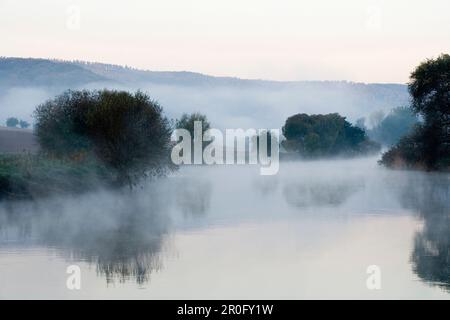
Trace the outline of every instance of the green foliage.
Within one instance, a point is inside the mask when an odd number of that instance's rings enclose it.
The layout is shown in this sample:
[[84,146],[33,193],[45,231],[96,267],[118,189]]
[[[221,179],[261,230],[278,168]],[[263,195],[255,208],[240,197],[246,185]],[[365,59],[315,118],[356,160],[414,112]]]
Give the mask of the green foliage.
[[210,124],[206,116],[200,113],[193,113],[189,115],[189,114],[184,113],[181,117],[181,118],[176,121],[176,128],[179,129],[183,129],[188,130],[190,134],[192,139],[194,138],[194,127],[195,121],[201,121],[202,123],[202,132],[204,132],[210,129]]
[[70,157],[76,154],[85,153],[92,149],[92,142],[88,136],[87,118],[88,110],[97,106],[98,93],[87,91],[70,91],[70,90],[38,106],[34,114],[36,121],[35,131],[42,150],[56,157]]
[[425,168],[423,156],[423,151],[424,147],[422,139],[422,127],[417,126],[411,133],[401,138],[399,142],[395,145],[388,151],[384,153],[380,162],[387,165],[391,167],[400,168],[405,168],[409,169],[414,168]]
[[298,114],[288,118],[283,129],[283,133],[287,140],[283,142],[283,146],[288,150],[297,152],[306,157],[318,157],[325,156],[362,154],[379,150],[379,145],[368,140],[364,130],[351,125],[345,118],[336,113],[324,115],[316,115]]
[[161,107],[146,95],[138,91],[133,95],[127,92],[108,91],[104,90],[99,93],[98,102],[95,108],[90,109],[87,116],[88,137],[93,144],[96,155],[102,162],[117,170],[122,178],[130,183],[149,173],[154,174],[160,174],[171,168],[170,153],[171,149],[170,138],[172,130],[168,119],[163,116]]
[[162,109],[157,102],[153,101],[145,94],[139,91],[133,94],[122,91],[100,90],[102,91],[68,91],[52,100],[46,102],[38,107],[35,112],[36,124],[35,130],[42,150],[49,155],[61,159],[73,159],[80,160],[91,157],[98,159],[105,166],[116,173],[118,185],[128,184],[131,188],[139,179],[149,175],[160,175],[173,168],[170,159],[170,137],[172,129],[168,120],[163,116]]
[[93,159],[86,160],[81,163],[68,160],[54,159],[42,155],[22,154],[16,155],[0,155],[0,200],[5,199],[13,200],[30,199],[38,198],[60,193],[80,193],[96,186],[105,186],[111,183],[115,180],[114,174],[104,166]]
[[391,146],[399,142],[400,138],[409,133],[412,129],[418,122],[417,116],[410,108],[406,107],[397,107],[390,112],[377,126],[368,131],[368,135],[371,139],[387,146]]
[[7,127],[17,127],[18,123],[19,125],[19,121],[18,119],[14,117],[11,117],[7,119],[6,122]]
[[411,80],[408,86],[409,91],[413,100],[412,106],[415,112],[431,118],[427,120],[441,121],[449,119],[440,118],[439,116],[450,114],[450,102],[449,98],[450,86],[450,55],[446,54],[443,54],[436,59],[430,59],[420,64],[411,74]]
[[450,164],[450,55],[444,54],[435,59],[428,60],[422,63],[412,72],[410,82],[408,87],[412,98],[412,110],[423,118],[423,123],[417,126],[414,132],[400,141],[398,144],[383,156],[381,163],[389,167],[421,168],[428,170],[450,170]]

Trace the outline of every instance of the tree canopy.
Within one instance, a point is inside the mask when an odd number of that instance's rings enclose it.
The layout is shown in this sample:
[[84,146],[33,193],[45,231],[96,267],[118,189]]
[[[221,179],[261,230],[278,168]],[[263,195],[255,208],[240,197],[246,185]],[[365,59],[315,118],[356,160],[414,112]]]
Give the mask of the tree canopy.
[[139,91],[133,94],[128,92],[111,90],[91,91],[68,91],[41,105],[35,110],[36,126],[36,133],[43,151],[55,157],[63,158],[82,159],[90,157],[95,157],[103,164],[117,173],[117,183],[122,184],[128,184],[132,186],[138,179],[150,174],[160,174],[171,168],[170,155],[170,138],[172,129],[168,120],[163,114],[161,106],[147,95]]
[[176,128],[179,129],[183,129],[188,130],[190,134],[192,139],[194,138],[194,127],[195,121],[201,121],[202,123],[202,132],[204,132],[210,129],[210,124],[206,116],[206,115],[196,112],[195,113],[189,114],[184,113],[181,117],[181,118],[176,121]]
[[450,57],[447,53],[436,58],[427,60],[419,65],[412,73],[408,87],[412,100],[411,109],[422,118],[423,122],[417,126],[414,132],[404,138],[383,156],[381,162],[386,165],[392,167],[408,167],[423,168],[427,170],[439,170],[443,169],[448,170],[450,165]]
[[14,117],[11,117],[7,119],[6,122],[7,127],[17,127],[18,123],[19,125],[19,121],[18,119]]
[[379,146],[368,139],[364,130],[352,125],[343,117],[336,113],[331,114],[319,115],[298,114],[288,118],[283,128],[283,133],[286,139],[282,144],[287,150],[297,152],[306,157],[329,156],[347,154],[358,154],[370,152],[378,150]]

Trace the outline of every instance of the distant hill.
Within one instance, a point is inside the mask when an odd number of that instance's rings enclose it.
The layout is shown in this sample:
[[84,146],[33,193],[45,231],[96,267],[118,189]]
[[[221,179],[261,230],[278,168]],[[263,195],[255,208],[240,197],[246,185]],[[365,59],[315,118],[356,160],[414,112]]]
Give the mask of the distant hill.
[[194,86],[198,85],[223,86],[270,87],[274,89],[304,87],[329,88],[355,87],[356,90],[363,89],[370,91],[397,94],[401,94],[405,86],[400,84],[368,84],[343,81],[279,81],[251,79],[242,79],[235,77],[219,77],[206,75],[199,73],[183,71],[151,71],[116,65],[92,62],[55,60],[30,58],[14,58],[0,57],[0,84],[14,86],[76,86],[96,82],[109,82],[119,84],[152,83],[170,85],[183,85]]
[[94,82],[109,82],[119,84],[152,83],[176,85],[243,85],[269,83],[275,84],[278,82],[270,81],[250,80],[228,77],[215,77],[193,72],[179,71],[171,71],[161,72],[141,70],[129,67],[108,64],[87,62],[83,61],[70,61],[28,58],[14,58],[0,57],[0,85],[7,86],[77,86]]
[[286,81],[252,80],[229,77],[216,77],[193,72],[162,72],[148,71],[108,64],[77,61],[69,61],[23,58],[0,58],[0,124],[9,116],[20,117],[31,121],[31,114],[37,104],[67,89],[94,88],[113,88],[131,90],[141,89],[150,93],[152,97],[161,103],[170,117],[179,117],[182,112],[200,111],[206,113],[214,125],[220,127],[281,127],[286,117],[299,112],[310,113],[321,113],[338,112],[347,117],[352,121],[359,117],[367,116],[372,112],[379,110],[387,111],[395,107],[407,105],[409,101],[406,86],[401,84],[368,84],[343,81]]
[[83,68],[76,64],[67,62],[57,61],[42,59],[8,58],[0,58],[0,86],[26,86],[53,87],[81,85],[92,82],[98,82],[108,80],[95,73]]

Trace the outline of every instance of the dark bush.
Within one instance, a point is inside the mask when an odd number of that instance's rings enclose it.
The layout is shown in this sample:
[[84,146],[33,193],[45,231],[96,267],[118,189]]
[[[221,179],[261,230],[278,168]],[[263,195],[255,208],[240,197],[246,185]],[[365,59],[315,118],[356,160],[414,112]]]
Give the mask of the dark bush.
[[352,125],[343,117],[336,113],[324,115],[316,115],[298,114],[288,118],[283,129],[283,133],[286,139],[282,144],[287,150],[297,152],[301,155],[307,157],[317,157],[343,155],[353,155],[369,153],[378,151],[380,147],[378,144],[373,142],[368,139],[364,130]]
[[43,151],[52,157],[61,158],[67,158],[78,161],[95,158],[108,168],[116,173],[117,177],[116,181],[119,185],[128,184],[130,187],[143,177],[150,175],[161,175],[173,168],[170,159],[170,138],[172,130],[169,120],[162,114],[162,109],[158,103],[150,99],[149,96],[139,91],[133,94],[123,91],[100,90],[102,91],[68,91],[57,97],[39,106],[35,112],[36,124],[36,133]]

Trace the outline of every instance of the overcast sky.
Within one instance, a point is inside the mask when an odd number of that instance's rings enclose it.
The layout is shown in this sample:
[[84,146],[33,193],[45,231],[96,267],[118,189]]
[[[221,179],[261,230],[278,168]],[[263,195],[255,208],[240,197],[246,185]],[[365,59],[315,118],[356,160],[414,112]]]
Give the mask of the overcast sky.
[[412,69],[422,60],[450,50],[450,1],[446,0],[339,0],[313,0],[309,1],[293,0],[79,0],[67,1],[63,0],[0,0],[0,56],[38,57],[87,60],[125,65],[152,70],[185,70],[217,75],[284,80],[347,80],[363,82],[406,82]]

